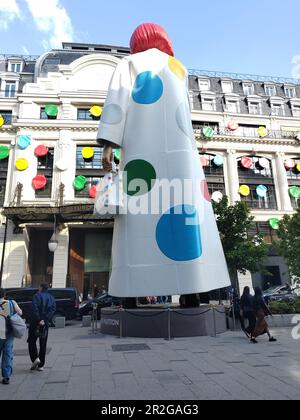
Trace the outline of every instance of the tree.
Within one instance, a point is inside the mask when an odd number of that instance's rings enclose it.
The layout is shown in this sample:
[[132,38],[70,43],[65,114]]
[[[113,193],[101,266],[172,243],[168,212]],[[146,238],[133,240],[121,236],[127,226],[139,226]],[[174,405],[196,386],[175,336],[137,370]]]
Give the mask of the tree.
[[252,217],[248,206],[243,202],[238,202],[234,205],[230,206],[228,200],[226,196],[218,203],[213,203],[214,211],[217,219],[217,223],[227,263],[231,279],[234,286],[238,289],[238,283],[237,272],[244,274],[248,271],[252,272],[265,271],[265,263],[268,253],[269,247],[264,241],[262,236],[258,235],[251,236],[249,233],[253,224],[254,217]]
[[299,206],[295,215],[291,216],[285,215],[279,225],[278,235],[279,239],[275,245],[278,252],[286,261],[288,266],[290,275],[295,278],[300,279],[300,206]]

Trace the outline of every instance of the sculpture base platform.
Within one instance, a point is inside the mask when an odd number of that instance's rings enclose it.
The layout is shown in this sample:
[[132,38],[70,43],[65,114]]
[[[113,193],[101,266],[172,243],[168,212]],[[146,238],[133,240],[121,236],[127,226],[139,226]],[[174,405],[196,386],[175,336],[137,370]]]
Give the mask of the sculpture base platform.
[[197,308],[186,309],[174,307],[170,308],[160,307],[141,308],[130,310],[107,308],[101,310],[101,325],[100,330],[102,334],[112,335],[120,337],[151,338],[163,338],[167,339],[183,337],[214,336],[223,333],[227,331],[225,307],[221,306],[214,307],[206,306],[201,306]]

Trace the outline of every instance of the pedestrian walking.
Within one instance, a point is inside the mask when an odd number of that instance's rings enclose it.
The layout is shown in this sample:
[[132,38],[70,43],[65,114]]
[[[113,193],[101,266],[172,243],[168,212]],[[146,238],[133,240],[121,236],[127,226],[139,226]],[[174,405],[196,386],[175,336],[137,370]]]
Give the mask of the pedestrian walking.
[[[248,338],[252,338],[252,336],[254,332],[256,324],[256,318],[254,308],[254,296],[252,296],[250,292],[250,289],[247,285],[244,289],[243,294],[240,301],[240,309],[241,323],[243,331],[244,331]],[[249,321],[248,322],[248,326],[246,328],[245,324],[245,320]]]
[[[56,303],[54,298],[48,291],[48,284],[41,284],[39,291],[33,298],[32,303],[32,311],[31,315],[28,339],[28,344],[29,352],[32,364],[31,369],[32,371],[36,370],[43,371],[45,363],[49,326],[50,323],[56,310]],[[37,339],[39,339],[39,344],[40,348],[38,353],[37,344]]]
[[10,316],[12,316],[16,313],[21,316],[22,315],[22,311],[14,300],[6,300],[6,297],[4,289],[0,289],[0,353],[2,376],[2,385],[9,385],[10,381],[13,371],[13,352],[14,338],[12,332],[9,327],[8,318]]
[[256,338],[262,335],[267,334],[269,338],[269,342],[275,342],[277,341],[271,334],[265,317],[272,314],[269,308],[265,302],[262,291],[260,287],[255,287],[254,307],[256,318],[256,325],[251,340],[252,343],[257,343]]

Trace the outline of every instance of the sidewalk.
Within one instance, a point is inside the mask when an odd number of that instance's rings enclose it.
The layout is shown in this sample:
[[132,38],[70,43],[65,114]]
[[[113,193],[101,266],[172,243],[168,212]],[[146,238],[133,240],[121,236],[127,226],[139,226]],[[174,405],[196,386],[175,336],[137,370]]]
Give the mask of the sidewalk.
[[61,330],[51,329],[49,339],[49,351],[45,371],[31,373],[26,340],[15,340],[15,370],[10,386],[0,386],[0,400],[15,399],[24,399],[121,400],[129,400],[144,399],[149,400],[248,399],[300,399],[300,341],[292,340],[290,328],[273,330],[279,343],[270,344],[264,336],[258,345],[249,344],[241,332],[229,332],[216,338],[208,337],[188,339],[177,339],[169,342],[161,339],[120,339],[100,335],[92,336],[89,329],[76,324]]

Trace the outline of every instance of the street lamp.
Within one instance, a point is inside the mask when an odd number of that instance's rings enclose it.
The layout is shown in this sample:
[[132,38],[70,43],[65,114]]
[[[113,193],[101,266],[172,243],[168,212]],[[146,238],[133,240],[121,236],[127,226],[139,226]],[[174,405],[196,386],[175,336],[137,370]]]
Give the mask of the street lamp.
[[54,253],[57,249],[58,245],[58,241],[56,239],[56,217],[54,214],[54,230],[53,234],[48,243],[48,247],[50,252]]

